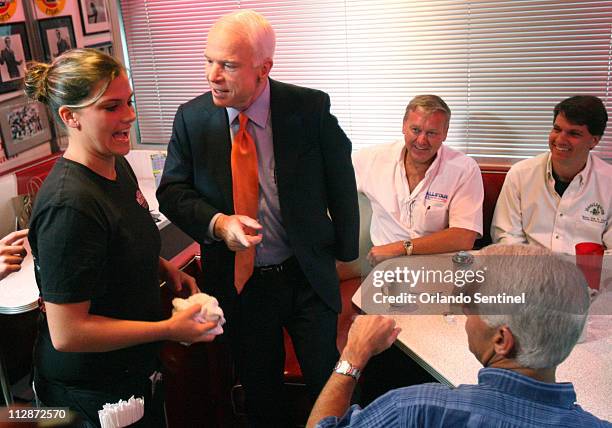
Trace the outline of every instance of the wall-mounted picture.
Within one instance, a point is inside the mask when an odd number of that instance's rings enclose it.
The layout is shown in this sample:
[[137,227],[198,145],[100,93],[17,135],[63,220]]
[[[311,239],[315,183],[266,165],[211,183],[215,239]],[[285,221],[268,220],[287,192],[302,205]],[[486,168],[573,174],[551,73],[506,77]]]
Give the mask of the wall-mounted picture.
[[31,59],[31,54],[26,32],[25,23],[0,25],[0,93],[4,93],[14,91],[20,88],[21,79],[25,76],[25,63]]
[[83,26],[83,33],[86,35],[109,31],[110,30],[108,13],[106,7],[105,0],[78,0],[80,10],[82,26]]
[[5,147],[6,156],[9,157],[29,149],[50,140],[51,136],[50,128],[45,106],[37,102],[26,101],[22,99],[18,99],[0,108],[0,126]]
[[43,41],[43,47],[46,60],[51,61],[56,57],[66,51],[76,47],[76,41],[71,16],[62,16],[64,17],[51,18],[39,20],[40,31]]
[[113,56],[114,54],[112,42],[108,41],[107,42],[103,42],[85,46],[87,48],[91,48],[99,50],[106,54],[110,56]]

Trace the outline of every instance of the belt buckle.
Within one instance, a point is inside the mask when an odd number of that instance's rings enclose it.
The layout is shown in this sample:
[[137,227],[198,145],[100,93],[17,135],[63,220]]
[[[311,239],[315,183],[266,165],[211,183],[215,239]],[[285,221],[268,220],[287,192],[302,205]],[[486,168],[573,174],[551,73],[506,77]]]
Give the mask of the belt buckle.
[[259,269],[260,274],[264,275],[269,273],[274,272],[278,273],[283,271],[283,266],[284,265],[281,264],[277,265],[262,266]]

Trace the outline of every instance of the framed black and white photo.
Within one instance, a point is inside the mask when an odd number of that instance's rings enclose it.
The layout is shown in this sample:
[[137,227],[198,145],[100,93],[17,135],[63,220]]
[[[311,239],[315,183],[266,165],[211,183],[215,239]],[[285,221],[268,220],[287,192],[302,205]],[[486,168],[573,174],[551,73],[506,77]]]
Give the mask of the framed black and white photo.
[[106,54],[110,56],[114,56],[113,46],[111,41],[106,41],[108,42],[103,42],[85,46],[87,48],[91,48],[99,50]]
[[104,32],[106,32],[110,30],[108,13],[106,7],[105,0],[78,0],[81,17],[81,20],[83,28],[83,33],[86,35]]
[[40,31],[43,43],[43,48],[46,61],[50,62],[56,57],[66,51],[76,47],[76,41],[71,16],[63,16],[61,17],[51,18],[39,20]]
[[25,66],[27,61],[31,60],[31,53],[26,31],[25,23],[20,23],[0,25],[0,93],[4,93],[14,91],[20,89],[21,82],[25,74]]
[[10,157],[50,140],[51,136],[50,127],[46,111],[46,107],[42,104],[37,102],[29,101],[20,98],[5,105],[0,108],[0,126],[4,143],[6,156]]

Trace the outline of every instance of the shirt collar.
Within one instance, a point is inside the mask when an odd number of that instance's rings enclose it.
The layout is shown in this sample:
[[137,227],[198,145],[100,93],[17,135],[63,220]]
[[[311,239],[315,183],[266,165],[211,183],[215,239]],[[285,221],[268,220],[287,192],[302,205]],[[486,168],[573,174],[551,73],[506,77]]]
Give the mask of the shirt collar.
[[[437,151],[436,156],[434,160],[427,170],[425,176],[429,175],[431,171],[436,171],[442,161],[445,151],[445,147],[443,143]],[[396,159],[398,163],[403,166],[404,164],[404,160],[406,153],[405,141],[402,141],[401,148],[399,151]]]
[[549,383],[538,381],[532,378],[510,370],[493,368],[481,368],[478,374],[478,384],[481,386],[489,387],[506,393],[515,396],[533,401],[564,408],[572,408],[576,401],[576,396],[574,388],[571,383]]
[[[585,167],[581,171],[577,173],[573,180],[578,179],[580,185],[583,185],[587,178],[589,174],[592,164],[592,157],[591,153],[589,153]],[[550,182],[554,183],[554,180],[552,167],[551,152],[549,151],[547,156],[546,169],[546,176],[549,181]]]
[[[261,128],[265,128],[268,121],[270,109],[270,87],[269,80],[266,78],[266,86],[262,92],[255,100],[244,112],[252,122]],[[232,124],[241,111],[231,107],[227,107],[226,110],[228,114],[229,123]]]

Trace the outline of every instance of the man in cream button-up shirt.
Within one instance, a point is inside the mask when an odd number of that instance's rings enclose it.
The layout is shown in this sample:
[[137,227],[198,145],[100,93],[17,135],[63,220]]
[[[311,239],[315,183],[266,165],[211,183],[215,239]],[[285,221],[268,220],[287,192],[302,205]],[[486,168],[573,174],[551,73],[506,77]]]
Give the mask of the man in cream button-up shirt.
[[537,244],[559,253],[574,254],[576,244],[582,242],[595,242],[604,245],[607,254],[612,253],[612,166],[590,153],[600,140],[605,129],[608,117],[604,106],[599,98],[592,96],[575,96],[561,102],[554,108],[554,124],[549,137],[550,151],[515,164],[508,173],[498,200],[492,223],[491,233],[493,242]]
[[446,140],[451,111],[442,99],[433,95],[422,95],[414,98],[407,107],[403,123],[404,141],[367,148],[354,154],[353,160],[358,190],[367,196],[372,206],[371,239],[374,246],[368,255],[369,262],[374,265],[386,259],[411,254],[432,254],[471,249],[476,238],[482,234],[482,217],[483,185],[479,168],[474,160],[441,144]]

